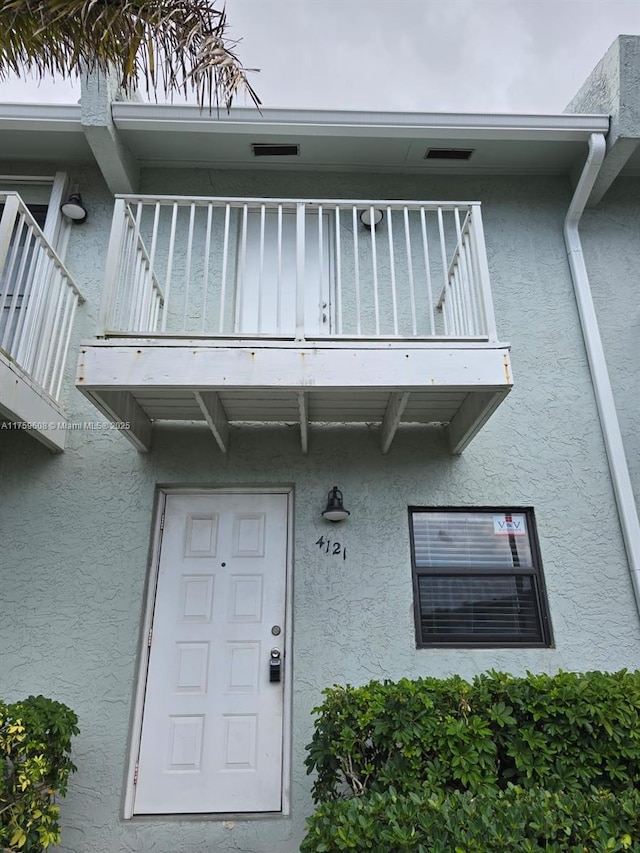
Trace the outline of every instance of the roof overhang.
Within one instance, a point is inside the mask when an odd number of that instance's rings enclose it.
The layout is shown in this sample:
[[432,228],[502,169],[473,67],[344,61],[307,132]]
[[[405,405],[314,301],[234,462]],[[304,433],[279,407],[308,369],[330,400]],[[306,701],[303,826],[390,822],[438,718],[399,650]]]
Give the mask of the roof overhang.
[[[386,113],[339,111],[276,110],[233,109],[230,113],[210,114],[190,105],[162,105],[134,102],[113,102],[111,109],[113,121],[121,140],[141,167],[196,167],[214,169],[278,169],[376,171],[426,173],[569,173],[577,161],[583,159],[586,141],[592,133],[607,133],[609,116],[571,114],[541,115],[426,113]],[[30,160],[84,163],[93,162],[93,155],[84,133],[79,105],[0,104],[0,128],[2,160]],[[252,142],[299,142],[301,151],[298,157],[254,157],[251,146]],[[427,147],[475,149],[469,161],[424,160]]]

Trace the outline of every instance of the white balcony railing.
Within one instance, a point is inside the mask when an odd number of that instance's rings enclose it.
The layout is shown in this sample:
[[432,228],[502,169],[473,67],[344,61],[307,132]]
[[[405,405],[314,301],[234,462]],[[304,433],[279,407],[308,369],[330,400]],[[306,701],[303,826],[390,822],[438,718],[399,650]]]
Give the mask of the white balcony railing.
[[19,195],[15,193],[0,193],[0,317],[0,349],[54,399],[58,401],[76,308],[83,299],[66,268],[43,234]]
[[[164,335],[248,338],[261,336],[302,340],[320,338],[458,338],[497,341],[479,202],[319,200],[121,196],[116,199],[98,335]],[[360,218],[363,211],[383,217],[375,229],[366,229]]]

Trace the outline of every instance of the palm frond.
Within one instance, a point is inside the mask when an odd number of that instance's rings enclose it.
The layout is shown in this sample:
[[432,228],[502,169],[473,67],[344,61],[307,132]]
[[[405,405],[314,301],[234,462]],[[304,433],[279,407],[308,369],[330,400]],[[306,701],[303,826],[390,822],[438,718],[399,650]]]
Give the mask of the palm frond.
[[112,67],[119,73],[121,86],[128,95],[136,89],[139,80],[143,80],[148,93],[162,90],[167,98],[178,92],[195,91],[201,107],[229,109],[238,93],[243,91],[257,107],[261,103],[246,74],[257,69],[245,69],[235,53],[238,42],[230,40],[226,35],[227,23],[225,9],[216,9],[211,0],[0,0],[0,78],[28,72],[40,79],[47,74],[56,73],[68,77]]

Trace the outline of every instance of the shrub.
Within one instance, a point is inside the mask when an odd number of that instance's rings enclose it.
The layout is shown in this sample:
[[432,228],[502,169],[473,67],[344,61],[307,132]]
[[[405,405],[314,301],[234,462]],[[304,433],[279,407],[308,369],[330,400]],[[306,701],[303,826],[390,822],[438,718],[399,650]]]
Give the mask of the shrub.
[[521,679],[493,671],[479,676],[470,683],[458,677],[443,679],[430,678],[380,683],[375,681],[359,688],[337,686],[326,690],[324,704],[315,710],[318,715],[312,742],[308,745],[307,772],[317,772],[313,793],[315,803],[385,791],[392,787],[402,794],[426,789],[447,793],[487,787],[505,789],[509,782],[524,788],[540,785],[549,791],[581,792],[593,787],[617,791],[640,784],[640,673],[623,671],[613,674],[595,672],[583,674],[561,672],[554,676],[529,674]]
[[59,808],[55,802],[55,793],[66,794],[68,776],[76,769],[69,757],[72,736],[78,733],[77,716],[65,705],[41,696],[31,697],[13,704],[0,703],[0,848],[19,851],[40,851],[60,841]]
[[308,823],[308,833],[301,846],[302,853],[336,853],[340,851],[374,851],[378,853],[527,853],[616,853],[620,851],[640,852],[640,791],[627,790],[616,793],[592,791],[588,793],[552,793],[536,786],[526,790],[509,785],[504,791],[487,788],[480,792],[431,793],[427,791],[399,794],[392,787],[386,793],[373,793],[347,800],[333,800],[321,805]]

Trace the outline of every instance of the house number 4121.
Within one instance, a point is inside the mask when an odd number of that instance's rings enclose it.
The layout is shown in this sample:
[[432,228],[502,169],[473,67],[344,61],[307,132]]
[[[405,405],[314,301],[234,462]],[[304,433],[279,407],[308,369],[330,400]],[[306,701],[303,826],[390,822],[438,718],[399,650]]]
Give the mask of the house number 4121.
[[323,536],[321,536],[314,544],[318,546],[320,550],[326,554],[334,556],[342,556],[342,560],[346,560],[346,546],[344,546],[339,542],[333,541]]

